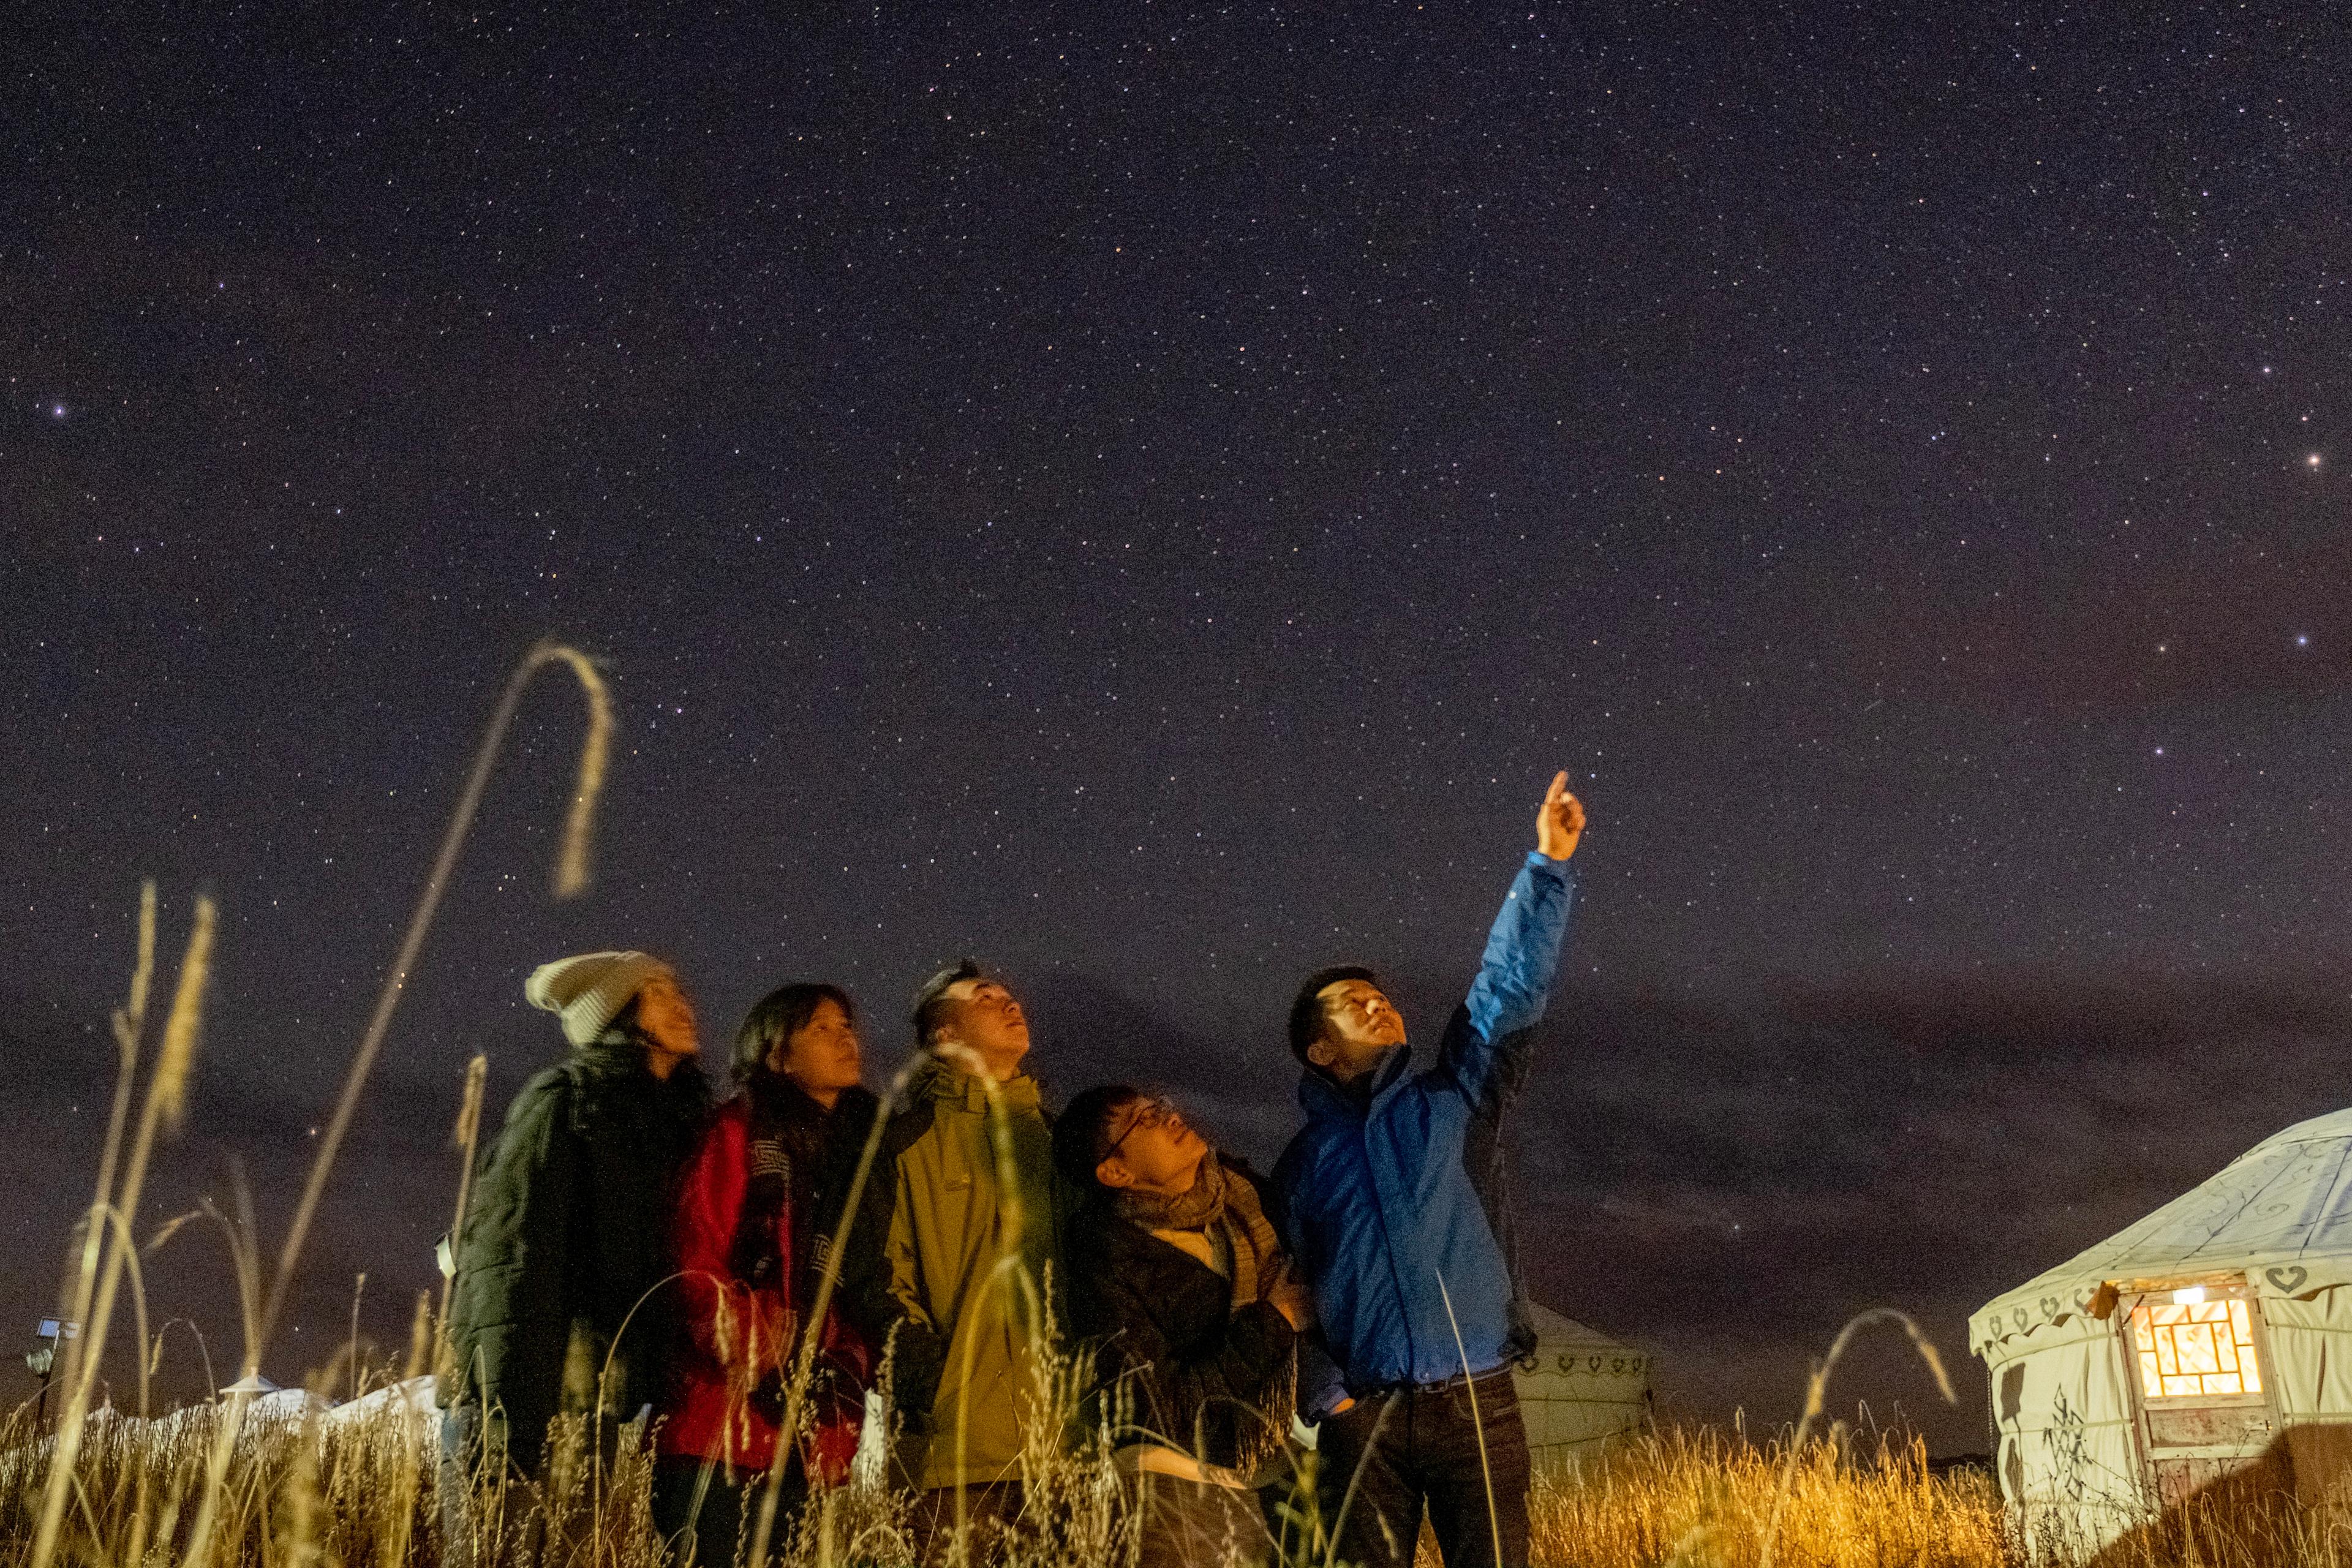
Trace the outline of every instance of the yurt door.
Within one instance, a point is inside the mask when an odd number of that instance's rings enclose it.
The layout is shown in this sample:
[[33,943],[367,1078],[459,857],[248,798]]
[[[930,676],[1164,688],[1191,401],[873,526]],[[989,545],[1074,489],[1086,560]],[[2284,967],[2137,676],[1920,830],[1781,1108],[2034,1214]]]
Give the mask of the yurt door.
[[2139,1434],[2155,1501],[2168,1509],[2209,1483],[2254,1460],[2269,1446],[2275,1430],[2258,1300],[2242,1282],[2153,1291],[2133,1299],[2124,1324],[2127,1354],[2134,1368]]

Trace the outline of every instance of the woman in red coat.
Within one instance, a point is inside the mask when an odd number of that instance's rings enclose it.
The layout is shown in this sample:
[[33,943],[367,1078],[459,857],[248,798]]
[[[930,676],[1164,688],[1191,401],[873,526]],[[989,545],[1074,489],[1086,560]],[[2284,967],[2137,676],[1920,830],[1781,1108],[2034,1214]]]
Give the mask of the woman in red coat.
[[[686,1339],[674,1361],[656,1442],[654,1516],[681,1567],[725,1568],[749,1537],[776,1452],[791,1373],[862,1147],[879,1106],[859,1082],[862,1066],[854,1007],[845,992],[827,984],[786,985],[755,1005],[736,1035],[732,1070],[743,1090],[715,1112],[681,1178],[671,1238]],[[811,1485],[841,1482],[857,1447],[874,1355],[836,1308],[826,1311],[801,1436],[785,1463],[774,1542],[781,1543]],[[881,1239],[850,1235],[835,1300],[858,1286],[879,1256]]]

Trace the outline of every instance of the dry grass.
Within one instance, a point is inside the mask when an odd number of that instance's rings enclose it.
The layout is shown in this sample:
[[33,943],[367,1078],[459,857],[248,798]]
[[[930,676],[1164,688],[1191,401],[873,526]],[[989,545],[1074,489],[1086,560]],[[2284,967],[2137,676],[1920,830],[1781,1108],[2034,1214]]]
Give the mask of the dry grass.
[[[362,1421],[247,1419],[236,1436],[213,1532],[213,1562],[260,1568],[330,1563],[430,1566],[439,1563],[435,1427],[392,1406]],[[1673,1434],[1645,1441],[1584,1475],[1541,1479],[1534,1500],[1536,1563],[1542,1565],[1752,1564],[1778,1478],[1780,1455],[1710,1434]],[[1990,1486],[1972,1477],[1947,1482],[1928,1473],[1919,1449],[1889,1443],[1860,1464],[1819,1443],[1800,1462],[1781,1527],[1780,1561],[1833,1568],[1903,1563],[1923,1568],[2003,1568],[2012,1561]],[[469,1510],[478,1563],[527,1568],[656,1568],[663,1561],[650,1524],[648,1454],[642,1431],[627,1430],[601,1459],[576,1422],[560,1428],[548,1470],[535,1481],[473,1479]],[[147,1421],[100,1410],[88,1422],[77,1462],[76,1503],[58,1547],[61,1563],[130,1563],[136,1544],[133,1500],[143,1485],[156,1513],[143,1563],[184,1563],[223,1411],[208,1405]],[[1003,1568],[1092,1568],[1133,1560],[1138,1525],[1101,1441],[1090,1436],[1070,1450],[1035,1452],[1026,1462],[1034,1504],[1016,1530],[987,1555]],[[830,1493],[775,1544],[778,1568],[908,1562],[907,1495],[855,1485]],[[23,1562],[30,1549],[51,1447],[19,1420],[0,1459],[0,1561]],[[1045,1394],[1068,1407],[1083,1372],[1064,1363]]]
[[[1531,1507],[1536,1562],[1548,1564],[1720,1564],[1722,1568],[1750,1568],[1757,1563],[1787,1454],[1710,1431],[1672,1431],[1643,1439],[1584,1473],[1539,1477]],[[2015,1558],[1990,1479],[1969,1471],[1939,1478],[1916,1442],[1883,1437],[1866,1455],[1853,1456],[1841,1436],[1807,1446],[1791,1469],[1774,1554],[1780,1563],[1819,1568],[1874,1568],[1892,1563],[1921,1568],[2002,1568]]]
[[[430,1566],[441,1563],[433,1427],[392,1410],[360,1423],[248,1419],[236,1437],[213,1533],[212,1561],[251,1568],[300,1568],[327,1563]],[[1537,1568],[1753,1568],[1784,1455],[1712,1432],[1675,1432],[1644,1440],[1585,1473],[1539,1478],[1532,1506]],[[1933,1475],[1917,1446],[1887,1440],[1860,1458],[1830,1442],[1811,1445],[1797,1464],[1780,1530],[1779,1560],[1812,1568],[2018,1568],[2022,1562],[1988,1479]],[[576,1423],[560,1432],[548,1472],[535,1482],[476,1482],[470,1496],[477,1563],[521,1568],[657,1568],[663,1559],[649,1521],[647,1455],[642,1431],[625,1432],[610,1460],[596,1459]],[[157,1517],[137,1562],[160,1565],[184,1563],[222,1412],[204,1406],[148,1422],[100,1411],[89,1421],[77,1464],[76,1503],[58,1547],[61,1563],[124,1564],[134,1561],[133,1499],[143,1482]],[[1096,1568],[1133,1559],[1136,1523],[1099,1445],[1083,1445],[1033,1469],[1038,1507],[985,1561],[1007,1568]],[[856,1485],[831,1493],[776,1541],[777,1568],[908,1561],[906,1495]],[[23,1562],[30,1551],[50,1446],[18,1422],[0,1462],[0,1561]],[[2282,1560],[2208,1535],[2194,1552],[2131,1553],[2131,1561],[2239,1565]],[[2315,1536],[2312,1550],[2283,1560],[2335,1568],[2344,1561]]]
[[[363,1420],[250,1418],[241,1424],[222,1480],[209,1561],[236,1568],[310,1568],[330,1564],[431,1568],[442,1563],[434,1424],[391,1406]],[[1531,1508],[1535,1568],[1755,1568],[1787,1457],[1786,1449],[1703,1428],[1649,1436],[1582,1471],[1539,1475]],[[1805,1568],[2028,1568],[1989,1478],[1977,1471],[1935,1474],[1916,1441],[1886,1436],[1859,1448],[1839,1429],[1798,1455],[1780,1511],[1776,1560]],[[642,1430],[625,1430],[601,1458],[577,1423],[560,1426],[549,1470],[533,1481],[473,1479],[468,1497],[477,1562],[483,1568],[660,1568],[664,1559],[649,1521],[649,1450]],[[58,1563],[172,1568],[186,1564],[223,1410],[207,1405],[146,1421],[100,1408],[86,1423]],[[974,1568],[1104,1568],[1133,1561],[1139,1527],[1097,1434],[1065,1449],[1044,1443],[1028,1458],[1034,1508]],[[2274,1517],[2263,1534],[2214,1521],[2118,1542],[2099,1568],[2199,1564],[2202,1568],[2352,1568],[2352,1534],[2311,1517],[2280,1535]],[[798,1521],[782,1521],[769,1562],[780,1568],[908,1563],[908,1495],[856,1484],[829,1492]],[[31,1551],[52,1444],[20,1412],[0,1430],[0,1563],[24,1563]],[[1060,1363],[1037,1392],[1068,1415],[1084,1368]],[[133,1500],[144,1490],[153,1521],[141,1530]],[[1421,1568],[1438,1565],[1425,1538]],[[1039,1432],[1070,1429],[1049,1418]]]

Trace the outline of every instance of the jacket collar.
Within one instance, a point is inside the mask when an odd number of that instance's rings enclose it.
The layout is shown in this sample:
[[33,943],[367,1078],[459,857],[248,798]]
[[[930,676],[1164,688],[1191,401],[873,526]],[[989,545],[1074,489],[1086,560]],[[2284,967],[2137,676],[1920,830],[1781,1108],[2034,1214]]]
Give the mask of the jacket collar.
[[[989,1091],[977,1076],[934,1054],[918,1068],[908,1086],[909,1100],[933,1099],[976,1114],[985,1114],[989,1107]],[[1007,1111],[1035,1110],[1041,1106],[1038,1082],[1024,1071],[998,1085],[998,1092]]]
[[745,1086],[752,1109],[778,1123],[823,1124],[831,1114],[790,1078],[782,1074],[762,1070],[747,1079]]
[[1310,1121],[1362,1121],[1373,1106],[1401,1081],[1411,1059],[1409,1046],[1391,1047],[1370,1073],[1350,1084],[1343,1084],[1320,1067],[1308,1066],[1302,1077],[1297,1097]]
[[877,1099],[861,1084],[844,1088],[830,1110],[816,1101],[794,1081],[784,1075],[762,1070],[743,1082],[745,1109],[757,1119],[774,1124],[827,1129],[843,1122],[854,1122],[861,1132],[872,1119]]
[[633,1037],[608,1034],[589,1044],[572,1047],[570,1066],[586,1089],[598,1096],[615,1094],[688,1121],[699,1117],[709,1101],[709,1083],[698,1063],[691,1058],[680,1062],[667,1079],[656,1078],[647,1063],[646,1047]]

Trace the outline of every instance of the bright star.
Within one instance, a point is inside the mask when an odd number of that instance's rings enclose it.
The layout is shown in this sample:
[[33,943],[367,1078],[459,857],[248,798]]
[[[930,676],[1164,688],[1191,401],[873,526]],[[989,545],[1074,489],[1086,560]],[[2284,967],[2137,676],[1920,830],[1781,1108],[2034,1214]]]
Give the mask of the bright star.
[[66,405],[60,402],[52,405],[49,411],[54,418],[61,419],[67,416],[68,411]]
[[2307,647],[2309,638],[2305,634],[2296,634],[2294,640],[2297,647]]
[[2322,466],[2322,455],[2314,452],[2306,458],[2306,466],[2315,469]]

